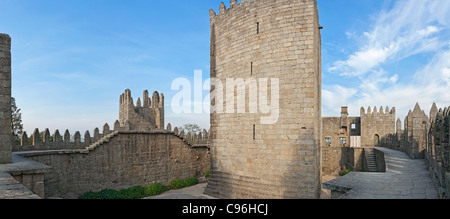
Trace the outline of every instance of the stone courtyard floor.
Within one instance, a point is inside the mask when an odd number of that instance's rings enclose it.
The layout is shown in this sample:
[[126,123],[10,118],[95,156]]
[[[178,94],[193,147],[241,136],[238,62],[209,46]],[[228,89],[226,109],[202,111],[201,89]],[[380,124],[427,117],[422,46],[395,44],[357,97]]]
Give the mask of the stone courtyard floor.
[[217,198],[204,194],[203,193],[206,187],[207,183],[200,183],[194,186],[185,188],[178,190],[173,190],[165,192],[160,195],[149,197],[144,199],[215,199]]
[[[330,188],[344,190],[347,192],[339,198],[344,199],[439,199],[437,187],[431,178],[423,159],[410,159],[404,152],[392,150],[384,148],[376,148],[385,153],[386,167],[387,171],[383,173],[352,172],[342,177],[330,175],[323,176],[324,183],[321,198],[326,199],[331,198]],[[169,191],[157,196],[146,198],[149,199],[213,199],[215,198],[204,194],[203,193],[207,183],[202,183],[195,186],[178,190]]]
[[376,148],[385,153],[386,167],[386,173],[380,173],[352,172],[342,177],[324,183],[323,188],[328,189],[346,191],[346,193],[339,198],[344,199],[439,199],[437,187],[431,178],[429,172],[423,159],[410,159],[404,152],[383,148]]

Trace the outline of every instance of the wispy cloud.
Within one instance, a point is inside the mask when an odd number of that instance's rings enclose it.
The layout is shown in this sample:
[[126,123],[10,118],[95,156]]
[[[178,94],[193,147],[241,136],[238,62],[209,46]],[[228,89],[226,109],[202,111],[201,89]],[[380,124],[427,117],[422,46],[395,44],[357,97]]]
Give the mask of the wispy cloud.
[[[381,12],[370,31],[364,33],[364,41],[363,46],[353,53],[349,55],[346,60],[336,61],[333,66],[328,69],[331,73],[336,73],[342,76],[356,77],[365,75],[388,61],[395,61],[406,58],[419,53],[436,51],[446,45],[436,34],[448,27],[450,18],[448,13],[443,13],[443,8],[450,8],[449,1],[444,0],[438,1],[425,0],[421,1],[410,0],[408,1],[398,1],[392,10]],[[346,35],[350,38],[355,34],[347,32]]]
[[324,106],[327,108],[326,112],[325,116],[330,116],[335,115],[340,112],[340,106],[342,106],[348,103],[350,98],[357,93],[357,89],[349,88],[344,87],[339,85],[334,85],[330,86],[325,86],[322,92],[322,97]]
[[[397,107],[398,116],[402,118],[417,101],[427,111],[434,101],[442,106],[450,104],[450,94],[447,94],[450,84],[450,15],[450,0],[404,0],[396,1],[393,7],[380,12],[368,31],[363,33],[364,38],[353,38],[354,33],[345,33],[350,40],[363,40],[356,43],[360,46],[344,60],[335,61],[328,69],[329,72],[347,80],[351,79],[358,81],[359,86],[353,87],[344,84],[329,86],[324,86],[324,102],[331,101],[330,103],[324,103],[325,109],[340,109],[338,103],[330,99],[330,93],[337,95],[343,95],[343,99],[348,100],[354,113],[359,113],[360,106],[380,105]],[[398,73],[396,68],[403,60],[405,63],[412,62],[408,59],[417,55],[430,58],[421,59],[417,65],[422,67],[408,72]]]

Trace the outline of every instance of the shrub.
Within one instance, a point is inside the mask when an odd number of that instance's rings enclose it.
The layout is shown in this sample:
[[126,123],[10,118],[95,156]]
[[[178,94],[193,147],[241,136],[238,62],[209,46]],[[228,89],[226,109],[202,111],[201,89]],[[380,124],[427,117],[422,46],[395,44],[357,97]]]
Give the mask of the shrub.
[[346,169],[346,170],[341,171],[339,175],[342,176],[344,176],[349,173],[352,172],[350,169]]
[[164,185],[159,183],[155,183],[145,187],[145,191],[146,197],[158,195],[162,193],[167,190],[168,190],[167,186]]
[[183,179],[177,179],[172,181],[169,185],[170,189],[179,189],[192,186],[198,184],[198,182],[197,178],[193,177],[195,178]]

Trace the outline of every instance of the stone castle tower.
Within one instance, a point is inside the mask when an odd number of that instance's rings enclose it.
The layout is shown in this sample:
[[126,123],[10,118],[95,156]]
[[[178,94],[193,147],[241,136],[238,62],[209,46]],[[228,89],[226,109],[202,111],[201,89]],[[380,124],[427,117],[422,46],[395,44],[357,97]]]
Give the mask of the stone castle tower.
[[[424,158],[427,142],[427,138],[426,131],[429,129],[431,121],[425,113],[420,107],[417,102],[414,109],[409,111],[407,116],[406,116],[404,121],[405,125],[405,129],[403,133],[405,138],[404,140],[410,144],[405,151],[410,157],[416,159],[420,159]],[[431,109],[430,115],[436,115],[438,111],[436,106],[434,103]]]
[[154,129],[164,129],[164,94],[159,95],[159,93],[155,91],[153,94],[151,99],[149,98],[149,94],[147,90],[143,92],[143,102],[139,97],[135,107],[131,94],[131,92],[128,88],[120,97],[119,119],[120,127],[124,127],[128,130],[132,130],[147,131]]
[[[321,38],[317,4],[316,0],[243,0],[239,3],[235,0],[231,0],[229,10],[222,2],[218,14],[210,9],[211,31],[211,78],[216,78],[223,82],[230,78],[243,79],[247,82],[254,82],[259,92],[252,92],[250,88],[236,91],[247,94],[240,100],[245,100],[245,107],[234,106],[233,95],[224,101],[226,108],[235,109],[235,113],[211,112],[211,175],[205,193],[222,198],[319,198],[321,187],[321,154],[320,147],[321,125]],[[272,103],[279,100],[279,118],[275,124],[263,124],[260,117],[268,115],[260,109],[255,114],[255,102],[262,103],[262,92],[279,95],[279,98],[272,99]],[[270,89],[266,91],[268,87],[274,88],[273,78],[278,79],[279,91]],[[211,105],[217,108],[220,103],[211,94]],[[233,87],[227,85],[223,93],[233,93]],[[262,83],[266,78],[270,85]],[[211,93],[218,88],[213,86]]]
[[390,110],[386,105],[386,108],[380,107],[378,110],[375,106],[372,111],[371,107],[367,107],[367,113],[362,106],[360,111],[361,121],[361,146],[365,147],[369,147],[378,146],[382,138],[391,134],[396,134],[396,111],[395,107]]

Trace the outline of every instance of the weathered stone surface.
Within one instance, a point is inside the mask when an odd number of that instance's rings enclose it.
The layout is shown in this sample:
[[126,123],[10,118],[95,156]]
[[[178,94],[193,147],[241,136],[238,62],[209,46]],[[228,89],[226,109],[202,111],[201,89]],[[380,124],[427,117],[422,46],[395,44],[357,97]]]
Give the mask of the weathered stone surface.
[[65,150],[20,152],[21,155],[52,167],[51,171],[45,175],[45,197],[63,197],[67,194],[81,194],[89,190],[99,190],[107,188],[116,189],[126,188],[138,185],[148,185],[153,182],[168,183],[173,180],[194,177],[202,177],[209,168],[209,156],[207,147],[192,147],[185,143],[183,139],[167,131],[155,131],[151,132],[139,131],[123,131],[109,134],[113,134],[92,150]]
[[12,154],[12,162],[8,164],[0,164],[0,199],[30,199],[43,198],[45,197],[44,190],[44,181],[45,175],[50,169],[50,167],[43,164],[38,163],[30,159],[24,158],[15,154]]
[[32,192],[27,188],[23,185],[19,183],[16,179],[9,174],[4,172],[0,172],[0,199],[40,199],[40,197]]
[[402,152],[385,148],[375,148],[384,153],[386,164],[386,173],[373,173],[353,172],[344,176],[323,184],[324,188],[342,195],[342,196],[332,198],[349,199],[438,199],[439,197],[437,189],[429,175],[424,161],[419,159],[412,159]]
[[396,133],[396,109],[392,107],[391,111],[387,106],[385,110],[381,106],[378,111],[376,106],[374,107],[374,111],[365,113],[361,109],[361,146],[381,146],[382,140],[385,136]]
[[384,146],[385,143],[389,136],[396,136],[396,130],[401,133],[401,126],[396,128],[395,108],[390,109],[381,107],[379,111],[375,106],[373,113],[369,106],[367,114],[363,106],[360,111],[360,117],[348,117],[348,107],[342,107],[341,117],[323,117],[322,120],[323,135],[322,140],[322,160],[323,170],[326,174],[347,169],[353,169],[361,171],[363,169],[353,157],[353,153],[347,153],[352,151],[345,149],[349,147],[354,147],[358,148],[365,147]]
[[131,92],[128,88],[120,97],[119,123],[121,127],[125,127],[129,130],[144,130],[148,131],[156,128],[159,129],[164,129],[164,95],[159,93],[155,91],[152,97],[150,100],[148,90],[144,91],[143,98],[143,106],[141,106],[141,102],[139,97],[135,107],[131,93]]
[[[265,1],[245,0],[238,3],[233,3],[229,10],[221,3],[218,15],[212,9],[210,13],[211,25],[211,77],[219,79],[225,84],[227,78],[253,80],[259,83],[259,93],[253,90],[248,92],[248,98],[245,98],[245,106],[236,107],[226,103],[233,100],[224,96],[224,110],[230,110],[235,113],[212,113],[210,138],[211,154],[211,177],[206,190],[207,194],[224,198],[319,198],[321,183],[320,141],[321,131],[321,88],[320,49],[321,41],[316,0],[269,0]],[[275,124],[261,124],[261,117],[266,115],[259,110],[254,114],[254,97],[259,97],[267,91],[260,79],[265,79],[269,81],[274,78],[279,79],[279,118]],[[213,106],[219,105],[220,101],[212,98]],[[242,88],[235,91],[244,93]],[[235,92],[226,90],[225,94]]]
[[11,130],[11,66],[11,39],[9,35],[5,34],[0,34],[0,104],[0,124],[0,164],[5,163],[10,163],[12,160],[11,151],[12,153]]

